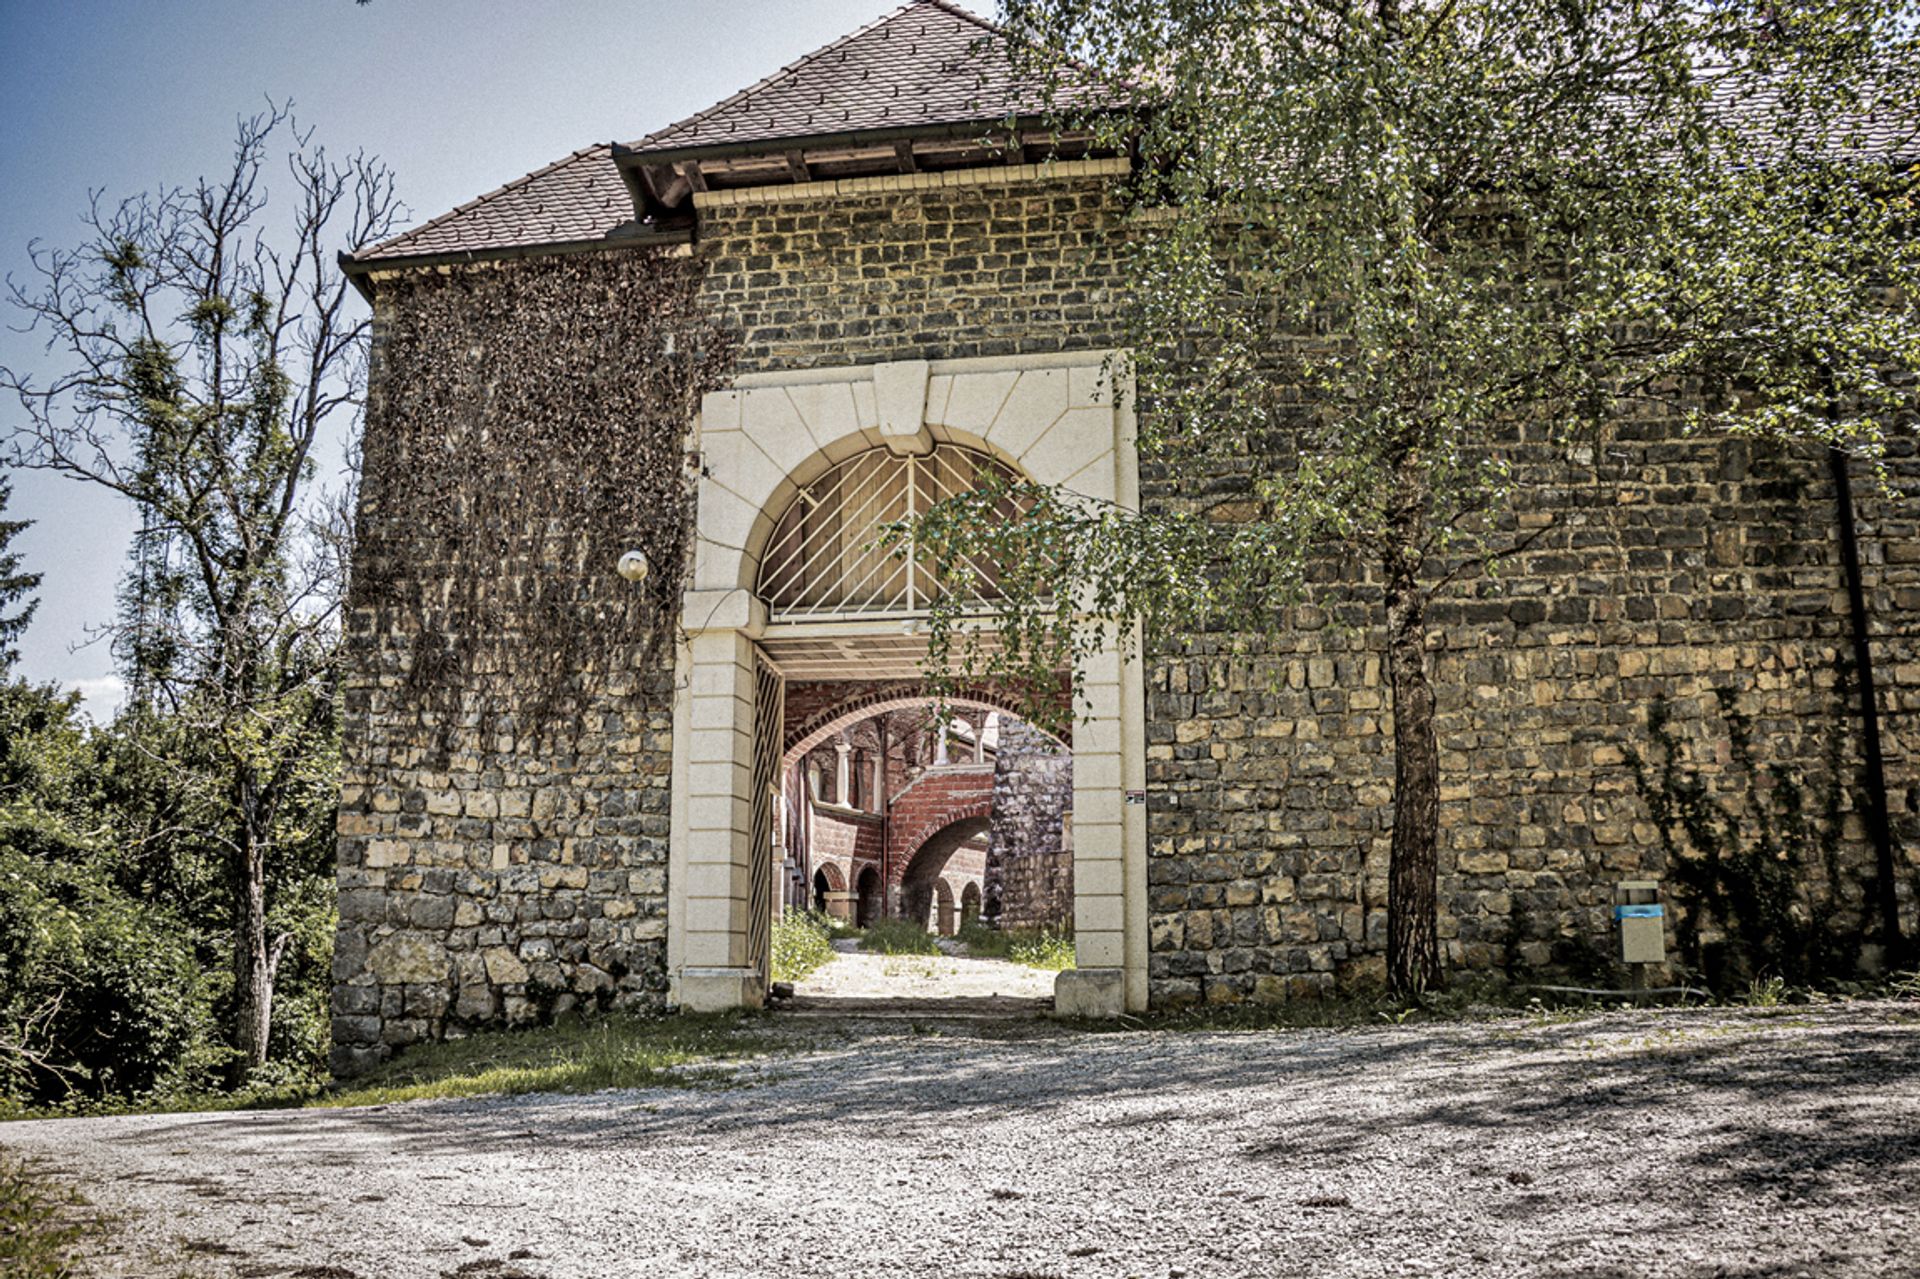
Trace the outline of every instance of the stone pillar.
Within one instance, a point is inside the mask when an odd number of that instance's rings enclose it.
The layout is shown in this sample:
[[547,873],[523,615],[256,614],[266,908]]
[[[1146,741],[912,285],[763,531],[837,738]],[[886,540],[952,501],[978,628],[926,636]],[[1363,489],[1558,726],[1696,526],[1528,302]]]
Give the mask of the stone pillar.
[[829,891],[824,895],[826,912],[833,918],[850,924],[854,922],[857,900],[856,894],[849,892],[837,892]]
[[1089,713],[1076,727],[1073,749],[1073,854],[1076,969],[1061,973],[1055,985],[1056,1012],[1074,1016],[1108,1016],[1145,1007],[1145,806],[1125,801],[1129,792],[1144,795],[1145,773],[1143,747],[1125,728],[1123,708],[1145,704],[1139,661],[1128,661],[1114,647],[1090,656],[1083,668],[1083,689]]
[[974,722],[973,762],[977,764],[983,763],[985,759],[985,738],[987,717],[981,717]]
[[935,725],[936,739],[933,766],[938,767],[950,764],[947,726],[943,723]]
[[759,974],[747,965],[748,902],[753,849],[749,828],[750,803],[743,771],[753,752],[757,621],[764,626],[764,608],[742,592],[702,610],[689,609],[687,616],[712,617],[711,627],[688,635],[689,678],[676,700],[676,719],[685,716],[687,751],[683,772],[677,761],[675,783],[684,795],[684,835],[678,872],[685,878],[680,939],[673,949],[678,962],[675,987],[678,1004],[695,1012],[761,1004],[763,996]]
[[835,744],[836,758],[836,778],[834,802],[842,806],[851,806],[851,762],[852,746],[843,732]]

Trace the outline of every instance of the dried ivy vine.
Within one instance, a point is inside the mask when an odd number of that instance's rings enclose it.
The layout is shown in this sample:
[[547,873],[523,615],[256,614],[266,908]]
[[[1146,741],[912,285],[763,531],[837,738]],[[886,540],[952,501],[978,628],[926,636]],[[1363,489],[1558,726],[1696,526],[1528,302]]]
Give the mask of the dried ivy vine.
[[[641,250],[467,267],[382,282],[378,383],[369,407],[353,607],[372,611],[373,639],[403,665],[408,698],[437,729],[439,751],[448,750],[455,730],[556,742],[586,728],[593,698],[627,678],[666,673],[690,540],[693,488],[684,441],[702,395],[731,377],[736,342],[699,308],[699,264],[688,257]],[[653,571],[637,586],[616,576],[617,559],[630,548],[645,552]]]
[[1648,706],[1648,732],[1653,752],[1626,751],[1638,791],[1657,827],[1669,877],[1680,890],[1675,925],[1680,961],[1723,994],[1760,978],[1777,977],[1795,985],[1854,976],[1865,935],[1871,884],[1850,882],[1845,853],[1847,813],[1858,807],[1851,790],[1842,694],[1853,676],[1847,659],[1835,658],[1836,715],[1812,728],[1821,764],[1811,778],[1792,765],[1763,764],[1755,757],[1753,723],[1731,688],[1713,689],[1719,729],[1708,737],[1725,743],[1727,766],[1710,780],[1682,743],[1671,703],[1658,698]]

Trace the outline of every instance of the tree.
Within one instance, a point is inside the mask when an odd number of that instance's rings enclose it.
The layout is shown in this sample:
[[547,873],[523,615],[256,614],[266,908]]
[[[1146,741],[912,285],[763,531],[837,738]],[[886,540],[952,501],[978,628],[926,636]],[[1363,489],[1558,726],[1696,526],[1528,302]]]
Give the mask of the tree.
[[[1153,210],[1118,243],[1132,285],[1125,316],[1139,394],[1142,469],[1209,477],[1241,499],[1206,513],[1171,501],[1135,516],[1027,488],[1023,520],[988,518],[1008,496],[991,485],[925,520],[914,532],[937,563],[998,558],[1002,647],[970,646],[972,661],[1008,675],[1056,670],[1106,625],[1144,620],[1146,634],[1272,633],[1319,566],[1342,560],[1370,583],[1392,701],[1395,773],[1387,964],[1392,989],[1412,996],[1442,983],[1435,910],[1440,778],[1429,658],[1429,604],[1447,583],[1490,572],[1529,541],[1510,516],[1511,462],[1522,448],[1598,442],[1622,420],[1666,416],[1689,428],[1835,445],[1872,460],[1913,394],[1901,371],[1917,367],[1920,252],[1913,239],[1916,82],[1916,10],[1894,0],[1452,0],[1424,5],[1392,0],[1006,0],[1002,13],[1028,72],[1056,83],[1094,71],[1126,89],[1126,109],[1058,120],[1137,156],[1134,199]],[[948,652],[970,600],[950,591],[929,628],[937,658]]]
[[[29,597],[42,581],[42,574],[22,572],[20,552],[10,549],[12,540],[32,522],[0,519],[0,676],[4,676],[19,659],[17,641],[30,623],[39,603]],[[11,482],[0,477],[0,516],[4,516],[11,497]]]
[[[89,208],[87,242],[72,250],[34,250],[32,287],[9,281],[11,298],[60,370],[44,381],[16,368],[0,368],[0,384],[16,396],[22,418],[7,429],[12,461],[100,485],[132,501],[143,520],[112,638],[135,698],[123,721],[128,741],[151,743],[156,764],[173,770],[205,836],[222,849],[230,898],[235,980],[232,1035],[241,1071],[266,1061],[276,973],[292,933],[270,934],[268,893],[281,861],[312,848],[310,792],[332,784],[334,675],[344,570],[317,477],[316,453],[340,437],[363,394],[370,320],[357,313],[335,251],[388,234],[398,211],[389,170],[361,153],[336,162],[282,106],[240,121],[232,165],[220,177]],[[283,210],[269,206],[265,166],[284,150],[293,198]]]

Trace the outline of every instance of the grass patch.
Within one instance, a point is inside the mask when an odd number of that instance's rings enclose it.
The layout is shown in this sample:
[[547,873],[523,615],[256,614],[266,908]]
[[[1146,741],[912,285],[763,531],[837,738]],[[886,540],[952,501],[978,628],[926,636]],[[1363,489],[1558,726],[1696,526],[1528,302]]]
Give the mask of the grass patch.
[[536,1031],[485,1033],[458,1040],[413,1046],[403,1057],[343,1086],[309,1104],[333,1107],[536,1092],[581,1093],[620,1088],[721,1086],[732,1077],[720,1064],[764,1053],[774,1041],[747,1013],[657,1017],[610,1015],[589,1020],[569,1019]]
[[795,911],[784,914],[773,924],[771,948],[771,976],[774,981],[793,982],[801,980],[833,958],[834,952],[831,943],[834,922],[827,916],[808,911]]
[[921,925],[910,920],[891,918],[877,921],[861,933],[861,945],[863,950],[874,953],[897,955],[901,954],[936,955],[940,953],[936,938]]
[[78,1279],[77,1245],[93,1231],[93,1222],[83,1214],[86,1202],[74,1191],[53,1185],[29,1165],[0,1152],[0,1273],[15,1279]]
[[1063,971],[1076,967],[1073,937],[1069,931],[1046,928],[998,930],[989,928],[975,920],[968,920],[956,935],[973,956],[1000,959],[1046,971]]

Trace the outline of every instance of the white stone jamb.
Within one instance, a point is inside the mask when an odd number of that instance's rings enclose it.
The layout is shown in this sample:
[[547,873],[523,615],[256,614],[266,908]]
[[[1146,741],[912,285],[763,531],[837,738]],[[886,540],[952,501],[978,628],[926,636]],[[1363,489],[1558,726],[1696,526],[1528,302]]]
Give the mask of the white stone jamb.
[[755,640],[765,627],[766,607],[746,591],[688,592],[683,601],[685,679],[676,685],[672,840],[674,852],[669,875],[669,960],[673,1002],[690,1012],[759,1005],[764,997],[759,972],[747,964],[750,884],[754,857],[771,851],[753,849],[750,831],[750,800],[757,656]]

